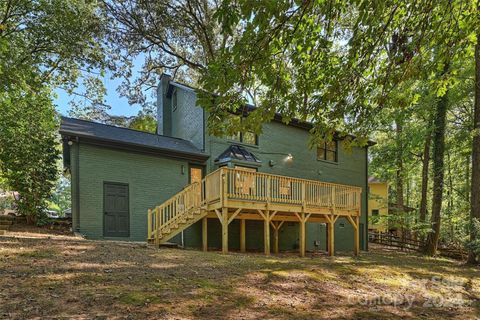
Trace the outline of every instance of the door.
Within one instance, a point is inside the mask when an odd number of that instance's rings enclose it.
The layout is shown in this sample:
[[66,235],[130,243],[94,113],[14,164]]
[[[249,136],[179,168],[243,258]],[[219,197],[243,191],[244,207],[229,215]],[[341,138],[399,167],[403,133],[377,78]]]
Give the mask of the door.
[[203,178],[203,171],[204,173],[203,167],[197,166],[192,166],[191,164],[190,168],[189,177],[190,183],[194,183],[196,182],[201,183]]
[[104,183],[104,237],[129,237],[129,188],[127,184],[113,183]]

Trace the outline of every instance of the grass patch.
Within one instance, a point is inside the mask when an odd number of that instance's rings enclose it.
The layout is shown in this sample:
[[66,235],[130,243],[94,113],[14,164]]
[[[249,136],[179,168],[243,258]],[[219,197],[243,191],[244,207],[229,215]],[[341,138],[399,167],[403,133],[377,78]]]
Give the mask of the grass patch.
[[27,258],[40,259],[46,259],[54,257],[56,254],[57,253],[53,250],[47,250],[49,249],[45,250],[32,250],[26,251],[19,253],[19,257]]
[[141,291],[132,291],[132,292],[121,294],[119,298],[119,301],[125,304],[132,305],[136,305],[155,304],[161,302],[161,298],[155,295]]

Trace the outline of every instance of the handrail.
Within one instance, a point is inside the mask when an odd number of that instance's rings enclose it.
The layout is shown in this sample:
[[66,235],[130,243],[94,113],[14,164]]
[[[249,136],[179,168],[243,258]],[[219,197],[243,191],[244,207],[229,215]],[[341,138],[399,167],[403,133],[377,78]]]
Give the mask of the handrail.
[[184,189],[167,200],[159,206],[148,210],[148,239],[157,238],[161,236],[162,231],[183,220],[185,220],[186,216],[194,210],[199,209],[201,204],[201,189],[200,183],[196,182],[184,187]]

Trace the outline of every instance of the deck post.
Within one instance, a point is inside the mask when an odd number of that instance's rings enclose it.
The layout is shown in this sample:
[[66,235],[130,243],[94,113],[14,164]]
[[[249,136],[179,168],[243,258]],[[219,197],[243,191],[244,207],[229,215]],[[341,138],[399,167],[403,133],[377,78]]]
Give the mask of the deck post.
[[155,220],[156,227],[155,240],[155,245],[158,249],[159,248],[160,242],[160,234],[161,216],[161,212],[159,209],[159,207],[156,207],[155,210],[156,219]]
[[208,237],[207,239],[208,234],[207,230],[208,218],[206,217],[205,216],[202,220],[202,249],[204,252],[208,251]]
[[279,222],[274,222],[274,253],[277,254],[279,253]]
[[301,219],[299,219],[300,227],[300,237],[299,242],[300,256],[303,257],[305,256],[306,247],[305,244],[306,239],[305,228],[305,214],[303,211],[300,216],[301,216]]
[[247,252],[246,251],[246,223],[245,219],[240,219],[240,251],[243,253]]
[[221,223],[222,227],[222,253],[228,253],[228,208],[223,207],[222,210],[222,219]]
[[264,218],[264,247],[265,255],[270,255],[270,214],[269,210],[266,210],[264,213],[265,217]]
[[148,209],[148,213],[147,215],[148,219],[147,224],[147,243],[150,238],[151,238],[152,226],[152,210],[150,209]]
[[360,248],[359,241],[360,240],[359,237],[360,236],[359,231],[359,217],[357,216],[355,217],[354,236],[354,255],[357,256],[359,255]]
[[328,252],[329,256],[334,256],[334,250],[335,252],[334,243],[334,234],[335,224],[335,220],[332,215],[332,217],[329,219],[328,228]]

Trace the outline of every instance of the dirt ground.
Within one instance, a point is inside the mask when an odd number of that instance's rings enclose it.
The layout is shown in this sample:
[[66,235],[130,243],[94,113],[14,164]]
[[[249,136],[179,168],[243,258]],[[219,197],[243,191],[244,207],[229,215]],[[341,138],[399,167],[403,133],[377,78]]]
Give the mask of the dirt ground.
[[16,229],[0,237],[0,319],[260,319],[442,319],[480,319],[480,269],[464,266],[459,262],[446,259],[429,259],[417,255],[384,250],[377,247],[357,258],[346,255],[331,258],[321,255],[300,258],[292,254],[267,257],[257,254],[234,253],[223,255],[217,252],[205,253],[193,250],[147,248],[144,244],[85,240],[67,235],[62,232],[30,229]]

